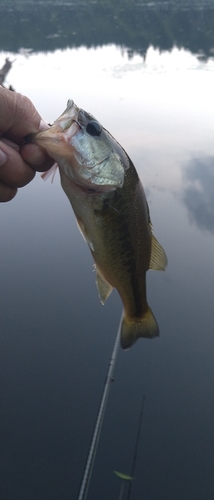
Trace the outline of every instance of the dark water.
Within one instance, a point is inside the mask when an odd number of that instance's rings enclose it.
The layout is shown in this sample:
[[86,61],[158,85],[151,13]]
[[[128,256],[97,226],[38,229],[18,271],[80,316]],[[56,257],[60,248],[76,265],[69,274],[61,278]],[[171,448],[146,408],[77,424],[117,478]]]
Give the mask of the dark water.
[[[142,398],[146,396],[142,427],[131,500],[214,500],[214,424],[213,365],[214,343],[213,327],[214,173],[214,114],[213,91],[214,86],[213,35],[211,28],[213,4],[203,9],[148,8],[143,10],[143,40],[134,28],[139,7],[133,8],[133,16],[124,8],[119,16],[109,4],[105,7],[112,19],[117,15],[118,35],[107,14],[102,19],[103,30],[95,16],[101,7],[99,3],[91,7],[92,20],[81,5],[80,14],[74,6],[53,7],[33,4],[33,9],[18,2],[20,17],[15,16],[16,10],[5,8],[3,16],[10,16],[13,29],[1,40],[0,67],[6,57],[17,58],[5,82],[31,98],[47,121],[51,121],[61,113],[68,97],[73,97],[77,104],[92,112],[123,145],[133,160],[145,187],[155,234],[166,250],[169,264],[165,273],[149,272],[147,278],[148,300],[159,323],[161,337],[153,341],[141,340],[127,352],[119,351],[117,362],[90,487],[87,499],[115,499],[119,498],[120,480],[113,474],[114,469],[130,475]],[[68,201],[62,191],[57,177],[53,184],[41,181],[39,174],[32,183],[21,190],[13,201],[1,206],[1,281],[1,500],[35,500],[76,499],[122,309],[120,300],[115,290],[103,308],[99,303],[90,253],[79,232]],[[63,25],[67,29],[71,9],[75,14],[78,42],[63,39]],[[46,15],[49,8],[49,21],[43,24],[41,35],[36,39],[34,30]],[[50,30],[50,20],[56,18],[56,7],[60,13],[61,37],[56,37],[59,18]],[[161,25],[169,35],[170,43],[164,47]],[[34,49],[27,58],[18,52],[21,47]],[[34,23],[23,20],[23,11],[27,18],[33,10],[36,17]]]

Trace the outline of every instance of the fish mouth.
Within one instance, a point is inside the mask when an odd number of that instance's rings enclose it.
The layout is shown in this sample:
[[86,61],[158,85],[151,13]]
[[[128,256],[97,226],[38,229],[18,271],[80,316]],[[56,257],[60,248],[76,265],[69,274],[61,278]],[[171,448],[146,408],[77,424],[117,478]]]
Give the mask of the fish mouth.
[[47,150],[48,154],[50,154],[55,151],[54,143],[60,144],[61,143],[65,144],[67,142],[82,128],[80,124],[77,119],[80,109],[76,105],[73,100],[69,99],[67,103],[67,107],[50,128],[39,132],[30,134],[24,138],[25,143],[33,143]]
[[46,150],[46,152],[56,160],[55,155],[65,154],[65,148],[71,149],[71,144],[69,144],[70,139],[78,132],[80,131],[81,127],[77,120],[69,118],[65,121],[60,123],[56,123],[47,130],[27,135],[24,139],[25,144],[29,143],[33,143],[37,145]]

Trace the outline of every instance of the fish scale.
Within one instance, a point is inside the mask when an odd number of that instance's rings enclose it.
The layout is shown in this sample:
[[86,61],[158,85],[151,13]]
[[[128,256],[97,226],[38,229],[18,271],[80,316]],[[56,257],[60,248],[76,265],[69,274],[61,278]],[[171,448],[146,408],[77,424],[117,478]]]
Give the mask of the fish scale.
[[90,114],[79,108],[70,99],[66,109],[48,130],[32,134],[25,139],[29,142],[33,142],[44,148],[47,152],[58,164],[62,187],[69,199],[76,217],[79,228],[88,245],[95,263],[97,276],[96,281],[101,301],[104,305],[113,288],[117,289],[124,306],[124,313],[121,325],[121,346],[125,349],[129,348],[139,337],[153,338],[159,335],[159,330],[157,322],[147,302],[146,291],[146,273],[148,269],[164,270],[167,264],[167,258],[163,249],[152,233],[152,229],[148,206],[144,190],[136,170],[132,162],[124,149],[100,123]]

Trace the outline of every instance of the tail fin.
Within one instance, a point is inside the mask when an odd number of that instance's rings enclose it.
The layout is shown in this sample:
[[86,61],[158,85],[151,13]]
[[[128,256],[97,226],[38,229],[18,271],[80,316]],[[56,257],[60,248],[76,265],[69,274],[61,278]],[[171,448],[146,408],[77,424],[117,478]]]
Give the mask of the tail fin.
[[148,305],[148,309],[142,318],[131,318],[127,319],[126,316],[123,317],[121,329],[121,347],[124,349],[128,349],[136,342],[138,338],[142,337],[147,338],[153,338],[159,336],[159,330],[158,325],[150,307]]

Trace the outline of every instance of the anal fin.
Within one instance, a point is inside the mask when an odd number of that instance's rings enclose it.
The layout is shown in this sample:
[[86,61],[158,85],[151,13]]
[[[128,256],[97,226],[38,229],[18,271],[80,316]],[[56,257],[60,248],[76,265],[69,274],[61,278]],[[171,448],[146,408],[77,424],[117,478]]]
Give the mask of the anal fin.
[[156,270],[165,270],[165,269],[167,265],[167,257],[165,252],[163,248],[153,234],[151,236],[151,252],[149,265],[149,269]]

